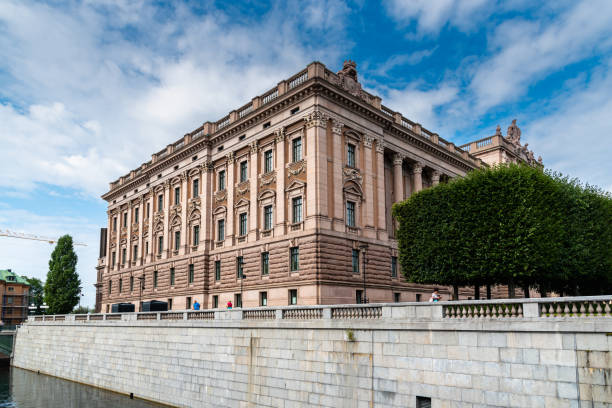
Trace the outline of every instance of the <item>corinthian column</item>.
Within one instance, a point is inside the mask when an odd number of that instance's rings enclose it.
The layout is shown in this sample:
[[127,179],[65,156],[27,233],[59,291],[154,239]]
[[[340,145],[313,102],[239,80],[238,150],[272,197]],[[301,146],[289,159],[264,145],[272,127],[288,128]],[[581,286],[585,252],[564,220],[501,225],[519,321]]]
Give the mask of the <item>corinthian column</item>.
[[422,190],[422,173],[423,165],[421,162],[417,162],[413,164],[412,170],[413,178],[414,192],[416,193]]
[[[374,138],[364,134],[364,159],[365,169],[363,177],[363,182],[365,198],[365,210],[363,213],[363,224],[365,228],[369,228],[371,234],[375,224],[374,219],[374,193],[373,188],[374,184],[373,159],[373,151],[372,146]],[[364,235],[369,233],[364,230]]]
[[376,143],[376,196],[375,205],[377,216],[378,238],[383,240],[387,239],[386,212],[385,183],[384,152],[384,142],[382,138],[377,138]]
[[306,125],[306,204],[305,229],[312,229],[317,227],[321,218],[328,216],[327,183],[327,118],[322,112],[315,110],[304,118]]
[[435,170],[432,173],[432,185],[435,186],[439,184],[440,179],[440,175],[441,175],[439,171]]
[[404,197],[403,180],[403,171],[402,167],[404,158],[404,156],[400,154],[395,154],[393,161],[394,181],[394,202],[398,202],[402,201]]
[[253,241],[257,239],[258,217],[258,156],[259,148],[256,140],[250,144],[250,172],[249,176],[250,184],[250,208],[248,217],[249,221],[249,241]]

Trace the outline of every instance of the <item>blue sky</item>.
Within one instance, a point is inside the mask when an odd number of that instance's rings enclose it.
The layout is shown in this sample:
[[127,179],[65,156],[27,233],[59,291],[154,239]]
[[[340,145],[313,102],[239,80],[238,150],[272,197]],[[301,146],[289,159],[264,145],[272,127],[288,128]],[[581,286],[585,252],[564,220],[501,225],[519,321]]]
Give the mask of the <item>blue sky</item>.
[[[163,2],[103,0],[45,2],[0,0],[0,228],[49,236],[69,233],[89,246],[77,248],[86,304],[93,305],[99,228],[106,223],[106,205],[100,198],[110,182],[150,158],[151,154],[208,120],[216,120],[317,59],[336,71],[348,57],[357,62],[361,82],[368,91],[382,96],[384,104],[458,144],[493,134],[498,123],[504,129],[517,117],[523,139],[550,168],[612,191],[612,2],[605,0],[537,2],[530,1],[440,0],[341,1],[251,2]],[[44,278],[52,245],[0,237],[0,268],[10,268],[22,274]]]

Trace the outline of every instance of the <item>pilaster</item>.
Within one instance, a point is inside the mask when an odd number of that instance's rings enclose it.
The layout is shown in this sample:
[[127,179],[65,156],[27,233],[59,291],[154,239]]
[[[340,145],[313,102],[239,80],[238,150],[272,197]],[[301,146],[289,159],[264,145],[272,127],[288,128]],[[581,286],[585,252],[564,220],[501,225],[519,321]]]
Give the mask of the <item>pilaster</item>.
[[170,207],[171,185],[170,180],[166,180],[164,184],[164,206],[163,210],[164,224],[164,232],[163,247],[162,258],[164,259],[168,258],[171,250],[170,244],[170,226],[169,221]]
[[250,184],[250,196],[248,220],[249,225],[248,238],[248,242],[254,242],[258,237],[258,204],[257,200],[258,196],[258,172],[259,162],[258,157],[259,149],[257,141],[253,141],[250,145],[250,172],[249,176]]
[[183,171],[180,176],[181,180],[181,240],[179,250],[179,255],[182,255],[188,253],[189,243],[187,228],[188,224],[187,216],[188,202],[188,187],[189,179],[187,171]]
[[226,233],[225,240],[229,245],[234,245],[234,238],[235,234],[234,227],[234,168],[235,158],[233,152],[229,152],[226,156],[227,160],[226,166],[227,176],[226,184],[227,196],[227,223],[225,233]]
[[145,253],[144,252],[143,242],[144,224],[145,213],[144,206],[145,208],[144,201],[144,196],[140,196],[138,203],[139,212],[138,225],[138,242],[137,240],[138,250],[137,259],[134,259],[138,265],[143,265],[143,258],[141,254]]
[[377,170],[376,177],[376,195],[377,199],[375,201],[377,217],[378,239],[387,240],[388,234],[386,226],[385,179],[384,156],[384,140],[381,138],[376,138],[376,166]]
[[365,197],[365,204],[363,207],[363,214],[364,236],[376,239],[374,213],[374,191],[373,152],[372,146],[374,141],[373,137],[368,135],[364,135],[364,162],[365,166],[363,178],[363,185]]
[[149,200],[148,198],[150,213],[147,215],[148,219],[148,224],[149,226],[148,231],[148,235],[147,240],[149,243],[148,253],[145,253],[146,260],[149,262],[152,262],[154,258],[153,256],[155,243],[154,238],[155,237],[153,228],[154,222],[154,207],[155,193],[153,187],[149,191]]
[[126,248],[126,256],[127,254],[125,265],[126,269],[131,267],[133,253],[132,255],[132,219],[133,205],[131,201],[128,203],[127,216],[127,225]]
[[212,199],[213,195],[212,186],[212,163],[209,161],[205,161],[201,166],[200,172],[201,176],[201,192],[200,196],[201,204],[201,219],[200,223],[201,227],[201,235],[200,240],[202,248],[207,249],[213,249],[214,238],[212,235]]
[[332,142],[333,152],[331,152],[332,156],[333,170],[333,214],[332,225],[334,230],[345,232],[343,195],[343,171],[344,167],[343,148],[343,130],[344,124],[334,119],[332,123]]
[[276,131],[275,134],[276,150],[275,154],[276,164],[276,180],[277,186],[276,190],[275,219],[275,235],[284,235],[286,232],[286,218],[285,185],[285,171],[286,155],[285,128]]
[[[319,110],[315,110],[305,117],[306,127],[306,202],[305,229],[311,229],[318,228],[329,229],[330,227],[328,216],[327,189],[327,122],[328,118]],[[328,220],[322,222],[324,217]]]

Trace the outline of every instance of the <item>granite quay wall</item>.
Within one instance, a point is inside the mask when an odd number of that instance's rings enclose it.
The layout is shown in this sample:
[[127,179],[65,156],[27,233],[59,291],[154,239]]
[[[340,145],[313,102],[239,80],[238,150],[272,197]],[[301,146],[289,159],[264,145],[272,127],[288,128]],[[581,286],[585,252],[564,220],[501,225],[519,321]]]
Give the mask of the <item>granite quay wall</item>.
[[612,347],[612,296],[602,297],[352,305],[267,308],[148,313],[49,316],[32,318],[17,330],[13,358],[14,366],[176,406],[253,407],[415,407],[430,398],[432,407],[466,407],[489,406],[518,407],[603,407],[612,404],[612,377],[610,351]]

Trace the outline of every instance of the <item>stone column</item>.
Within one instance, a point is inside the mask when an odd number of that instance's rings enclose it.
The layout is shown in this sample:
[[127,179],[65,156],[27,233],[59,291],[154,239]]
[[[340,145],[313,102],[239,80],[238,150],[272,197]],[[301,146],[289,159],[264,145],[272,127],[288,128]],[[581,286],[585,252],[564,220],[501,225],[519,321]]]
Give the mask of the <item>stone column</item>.
[[285,199],[285,170],[286,156],[285,129],[283,128],[275,131],[276,153],[275,151],[276,167],[276,200],[274,217],[275,229],[275,235],[284,235],[286,230],[285,208],[286,204]]
[[377,183],[376,200],[375,200],[377,212],[377,226],[380,232],[378,238],[383,239],[387,239],[386,226],[386,216],[385,193],[385,179],[384,156],[384,142],[382,138],[378,138],[376,141],[376,166],[377,172],[376,177]]
[[183,171],[180,176],[181,180],[181,244],[179,248],[179,255],[182,255],[188,253],[189,244],[188,239],[188,233],[187,229],[188,225],[188,215],[187,211],[188,207],[188,189],[189,191],[188,185],[189,179],[187,171]]
[[200,221],[200,241],[201,243],[198,248],[199,251],[203,249],[213,249],[214,245],[214,239],[211,228],[212,224],[212,199],[213,195],[212,186],[212,163],[209,161],[205,161],[200,168],[201,192],[199,196],[200,198],[200,212],[201,216]]
[[415,162],[412,167],[412,168],[414,191],[416,193],[422,190],[422,176],[423,164],[420,162]]
[[121,261],[120,257],[121,253],[120,249],[121,235],[122,222],[121,217],[121,211],[120,207],[119,207],[115,216],[117,217],[117,229],[116,233],[115,262],[115,266],[114,270],[119,270]]
[[106,241],[106,248],[107,246],[106,255],[106,261],[105,263],[106,267],[105,272],[109,272],[111,269],[112,254],[111,253],[112,251],[111,246],[112,224],[113,214],[109,211],[107,211],[108,219],[108,225]]
[[149,191],[149,207],[150,211],[148,215],[148,225],[149,225],[147,242],[149,242],[149,248],[148,254],[145,255],[148,262],[152,262],[154,258],[153,256],[155,243],[154,238],[154,230],[153,232],[154,224],[154,218],[155,210],[154,212],[155,193],[153,187]]
[[441,175],[439,171],[435,170],[432,173],[432,185],[435,186],[439,184],[440,179],[440,175]]
[[132,231],[132,213],[134,209],[131,200],[128,204],[127,217],[127,230],[126,249],[126,253],[127,257],[126,258],[125,267],[130,268],[132,259],[132,235],[131,237]]
[[403,180],[403,171],[402,167],[404,158],[404,156],[396,153],[393,160],[394,180],[394,202],[398,202],[402,201],[404,197]]
[[229,152],[226,156],[227,160],[226,167],[226,176],[227,174],[226,183],[227,205],[227,216],[225,234],[225,238],[229,245],[234,245],[234,175],[234,164],[235,160],[233,152]]
[[334,119],[332,123],[333,162],[333,216],[332,221],[333,229],[339,231],[345,231],[343,194],[343,170],[345,165],[343,157],[343,144],[342,131],[344,124]]
[[313,229],[320,226],[321,218],[328,216],[327,189],[327,143],[326,139],[327,123],[327,118],[320,110],[315,110],[304,118],[306,125],[306,175],[307,179],[306,186],[306,210],[304,219],[305,229]]
[[[374,138],[364,134],[364,163],[363,182],[365,198],[365,206],[363,206],[363,215],[364,235],[375,238],[374,229],[375,222],[374,219],[374,195],[373,186],[374,186],[372,157],[373,153],[372,146]],[[365,229],[369,229],[366,233]]]
[[255,141],[250,144],[250,172],[249,176],[250,184],[250,201],[248,219],[249,225],[248,238],[249,242],[253,242],[257,239],[258,223],[258,184],[259,164],[258,155],[259,149],[257,141]]
[[144,252],[143,243],[144,223],[145,211],[144,196],[140,196],[138,206],[139,210],[138,227],[139,234],[138,235],[138,256],[135,260],[138,264],[143,265],[143,259],[140,255]]
[[164,206],[163,210],[164,218],[164,232],[163,247],[162,258],[168,258],[170,254],[171,250],[170,241],[170,225],[169,221],[170,207],[171,185],[170,180],[166,180],[164,184]]

